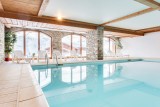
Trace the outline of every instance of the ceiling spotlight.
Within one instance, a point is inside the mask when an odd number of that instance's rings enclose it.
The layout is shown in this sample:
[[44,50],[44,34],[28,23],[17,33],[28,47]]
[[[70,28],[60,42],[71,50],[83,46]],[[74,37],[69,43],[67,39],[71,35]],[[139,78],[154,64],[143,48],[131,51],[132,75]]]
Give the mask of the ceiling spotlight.
[[62,16],[60,14],[57,18],[58,20],[62,20]]

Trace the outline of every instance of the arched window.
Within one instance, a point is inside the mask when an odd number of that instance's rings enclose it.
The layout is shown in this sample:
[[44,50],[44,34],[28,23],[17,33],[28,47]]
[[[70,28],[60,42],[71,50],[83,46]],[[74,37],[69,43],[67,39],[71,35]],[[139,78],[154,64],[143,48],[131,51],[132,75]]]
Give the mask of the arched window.
[[62,56],[70,56],[71,50],[71,35],[69,35],[62,38]]
[[104,55],[106,55],[110,52],[113,53],[115,53],[116,50],[115,49],[114,39],[113,41],[112,39],[108,37],[104,37],[103,40],[103,45]]
[[49,56],[51,56],[51,41],[52,43],[51,37],[45,34],[40,32],[40,50],[46,50]]
[[14,45],[14,50],[21,50],[24,54],[24,32],[22,31],[18,31],[20,32],[16,32],[17,38],[17,40],[15,44]]
[[86,56],[86,38],[84,36],[80,35],[69,35],[62,38],[62,55],[65,56],[70,56],[72,53],[73,52],[78,55],[85,56]]
[[39,46],[38,41],[38,32],[32,31],[26,31],[25,34],[26,45],[25,43],[26,48],[25,46],[26,51],[26,55],[29,56],[30,56],[34,53],[35,53],[37,57],[38,53],[38,44]]
[[37,54],[38,56],[38,51],[41,50],[46,50],[50,58],[51,56],[51,37],[41,32],[37,31],[19,31],[14,33],[17,35],[17,41],[14,45],[14,50],[20,50],[25,54],[23,55],[31,56],[34,52],[36,56]]

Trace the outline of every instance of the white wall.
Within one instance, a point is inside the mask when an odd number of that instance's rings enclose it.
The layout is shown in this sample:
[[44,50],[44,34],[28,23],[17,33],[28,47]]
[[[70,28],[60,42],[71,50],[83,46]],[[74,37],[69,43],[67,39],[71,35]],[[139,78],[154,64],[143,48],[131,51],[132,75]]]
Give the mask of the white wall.
[[4,61],[4,26],[0,21],[0,63]]
[[128,54],[132,57],[141,57],[156,58],[160,58],[160,32],[155,32],[153,33],[149,33],[144,36],[131,38],[123,38],[122,41],[123,48],[122,53],[124,54]]

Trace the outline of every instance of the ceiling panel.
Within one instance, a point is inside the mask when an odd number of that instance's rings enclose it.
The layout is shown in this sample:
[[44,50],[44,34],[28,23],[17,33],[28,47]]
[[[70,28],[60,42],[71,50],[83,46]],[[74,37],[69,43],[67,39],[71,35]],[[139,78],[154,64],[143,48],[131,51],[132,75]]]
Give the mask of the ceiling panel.
[[34,5],[37,5],[41,4],[42,0],[2,0],[0,1],[10,2],[14,2],[12,1],[17,2],[21,2]]
[[37,15],[39,11],[40,5],[41,7],[42,0],[1,0],[2,4],[3,7],[5,11],[12,12],[22,13],[34,15]]
[[125,20],[109,24],[107,25],[111,26],[130,29],[136,30],[148,28],[153,27],[160,26],[160,11],[156,10],[158,11],[155,11],[142,15],[135,17]]
[[144,9],[148,8],[148,7],[133,0],[50,0],[45,11],[43,15],[47,16],[51,16],[56,17],[60,16],[65,19],[69,19],[74,20],[88,22],[98,24],[104,23],[104,22],[112,20],[116,18],[130,14]]

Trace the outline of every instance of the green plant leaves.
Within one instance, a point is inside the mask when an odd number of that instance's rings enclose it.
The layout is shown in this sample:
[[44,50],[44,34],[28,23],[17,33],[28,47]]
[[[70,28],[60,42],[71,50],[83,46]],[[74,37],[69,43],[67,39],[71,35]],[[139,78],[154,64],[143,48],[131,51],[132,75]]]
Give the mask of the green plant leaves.
[[16,37],[15,33],[11,32],[12,31],[8,31],[6,32],[5,33],[5,53],[8,54],[12,52],[13,50],[14,44],[16,41],[17,40]]

